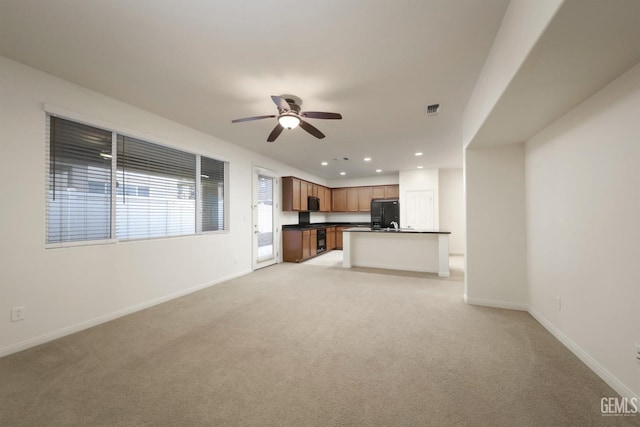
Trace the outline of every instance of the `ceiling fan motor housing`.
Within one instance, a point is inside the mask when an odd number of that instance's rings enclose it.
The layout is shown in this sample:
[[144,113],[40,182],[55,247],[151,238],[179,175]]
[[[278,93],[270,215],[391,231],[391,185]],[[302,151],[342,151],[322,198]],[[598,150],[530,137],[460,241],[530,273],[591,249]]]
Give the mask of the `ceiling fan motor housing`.
[[301,109],[300,105],[299,105],[292,99],[285,98],[285,101],[289,104],[291,111],[293,111],[297,114],[299,114]]

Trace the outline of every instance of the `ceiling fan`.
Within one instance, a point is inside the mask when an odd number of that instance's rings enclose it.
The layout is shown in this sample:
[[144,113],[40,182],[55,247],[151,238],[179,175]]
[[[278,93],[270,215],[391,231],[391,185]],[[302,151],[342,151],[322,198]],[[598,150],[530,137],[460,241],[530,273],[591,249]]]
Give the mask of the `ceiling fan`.
[[319,139],[325,138],[325,135],[315,127],[302,119],[304,118],[319,119],[342,119],[342,114],[336,113],[305,111],[301,112],[300,107],[301,101],[290,95],[284,95],[282,96],[271,96],[271,98],[278,108],[278,114],[251,117],[232,120],[232,123],[236,123],[271,118],[277,118],[278,123],[267,138],[267,142],[273,142],[277,139],[284,129],[293,129],[299,126],[307,132]]

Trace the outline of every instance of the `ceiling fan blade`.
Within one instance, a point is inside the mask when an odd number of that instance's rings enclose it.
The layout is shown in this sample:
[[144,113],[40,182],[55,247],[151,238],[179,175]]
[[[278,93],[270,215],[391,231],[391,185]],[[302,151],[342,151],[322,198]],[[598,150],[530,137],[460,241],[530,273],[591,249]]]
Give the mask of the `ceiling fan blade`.
[[282,132],[285,129],[278,123],[275,128],[274,128],[270,134],[267,139],[267,142],[274,142]]
[[307,122],[300,120],[300,127],[302,128],[309,133],[319,139],[321,139],[325,138],[325,136],[322,132],[312,125]]
[[280,111],[290,111],[291,109],[290,105],[289,104],[284,98],[277,96],[271,96],[272,99]]
[[259,116],[244,118],[232,120],[232,123],[236,123],[250,121],[268,118],[274,118],[277,116],[273,115],[265,115],[263,116]]
[[320,112],[309,111],[305,111],[300,114],[302,116],[307,118],[324,119],[342,119],[342,115],[338,113]]

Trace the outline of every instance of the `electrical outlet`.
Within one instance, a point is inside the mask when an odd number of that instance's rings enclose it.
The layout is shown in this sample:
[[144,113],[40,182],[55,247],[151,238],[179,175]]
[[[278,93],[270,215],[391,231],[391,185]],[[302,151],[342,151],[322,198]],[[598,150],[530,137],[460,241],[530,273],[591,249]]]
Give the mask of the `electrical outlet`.
[[557,311],[561,311],[562,306],[561,302],[561,298],[559,297],[555,297]]
[[11,321],[14,322],[22,320],[24,320],[25,316],[25,307],[23,306],[19,306],[17,307],[13,307],[11,310]]

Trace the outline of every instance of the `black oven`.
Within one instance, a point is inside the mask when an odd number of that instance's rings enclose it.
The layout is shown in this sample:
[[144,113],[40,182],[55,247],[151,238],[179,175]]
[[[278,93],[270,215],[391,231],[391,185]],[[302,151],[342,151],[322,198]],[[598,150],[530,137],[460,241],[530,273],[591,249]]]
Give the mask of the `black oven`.
[[321,253],[326,251],[326,229],[318,229],[317,232],[317,253]]

